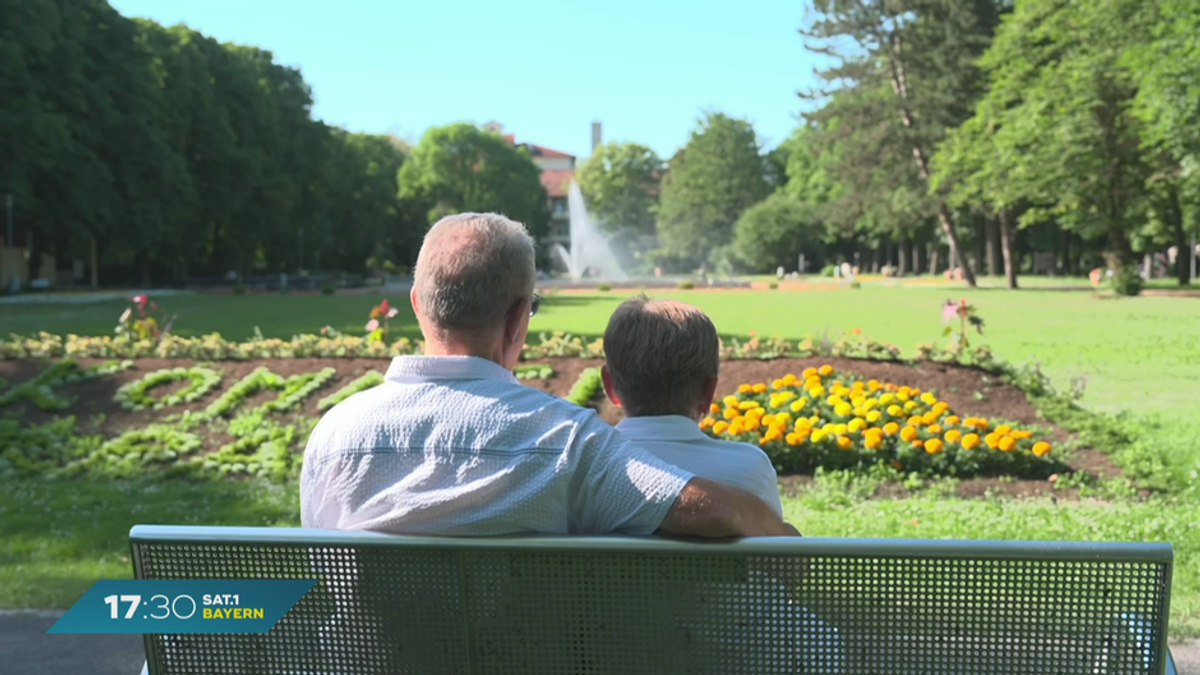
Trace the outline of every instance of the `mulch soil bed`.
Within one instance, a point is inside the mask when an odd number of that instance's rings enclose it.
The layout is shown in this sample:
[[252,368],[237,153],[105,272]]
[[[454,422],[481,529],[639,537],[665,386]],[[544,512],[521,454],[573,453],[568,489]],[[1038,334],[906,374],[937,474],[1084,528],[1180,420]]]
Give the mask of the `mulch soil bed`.
[[[200,400],[161,411],[124,411],[112,398],[119,386],[159,369],[192,366],[194,361],[177,359],[135,359],[133,369],[85,382],[61,387],[57,391],[75,399],[70,409],[59,412],[44,412],[23,401],[0,410],[0,415],[15,416],[27,423],[44,423],[58,416],[75,415],[82,431],[112,437],[129,429],[145,426],[167,415],[203,409],[237,381],[262,365],[283,377],[334,367],[338,374],[302,403],[300,410],[278,417],[285,422],[300,416],[319,417],[318,401],[370,370],[385,372],[389,362],[385,359],[299,358],[217,362],[210,366],[224,374],[220,385]],[[724,361],[718,395],[729,393],[742,383],[769,382],[790,373],[798,374],[808,367],[829,364],[837,371],[855,373],[863,377],[933,390],[960,416],[975,415],[1049,429],[1049,439],[1061,448],[1072,436],[1043,419],[1020,390],[978,370],[941,363],[925,362],[911,365],[850,359],[820,357],[795,359]],[[969,497],[996,494],[1027,496],[1050,494],[1069,497],[1070,491],[1056,491],[1049,481],[982,478],[960,480],[957,493]],[[555,376],[546,380],[523,380],[524,384],[564,397],[585,368],[602,365],[602,360],[552,358],[536,361],[552,365]],[[1075,449],[1066,460],[1070,467],[1097,475],[1118,476],[1122,472],[1106,455],[1091,449]],[[8,379],[9,387],[34,377],[45,365],[32,359],[0,361],[0,378]],[[610,404],[602,393],[590,404],[606,422],[615,424],[624,417],[620,408]],[[780,476],[784,492],[797,492],[813,479],[808,476]],[[260,392],[246,400],[238,410],[246,410],[272,399],[276,393]],[[230,439],[223,433],[213,433],[204,446],[212,451]],[[880,487],[880,496],[898,496],[905,491],[898,484]],[[157,387],[151,394],[159,397],[182,385]],[[104,363],[105,359],[79,359],[81,367]]]

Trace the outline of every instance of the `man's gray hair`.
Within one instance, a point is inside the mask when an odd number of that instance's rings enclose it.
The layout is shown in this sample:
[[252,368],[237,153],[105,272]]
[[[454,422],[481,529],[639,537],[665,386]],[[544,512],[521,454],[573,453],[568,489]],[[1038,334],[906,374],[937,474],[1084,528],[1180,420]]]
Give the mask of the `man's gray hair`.
[[628,416],[691,415],[703,397],[705,388],[711,379],[718,376],[720,363],[720,344],[715,326],[706,314],[696,307],[672,300],[652,300],[643,294],[627,300],[614,311],[607,327],[603,342],[607,366],[616,391]]
[[533,240],[523,225],[495,213],[463,213],[442,218],[426,234],[416,263],[414,285],[421,312],[434,328],[444,331],[475,332],[499,327],[516,302],[531,295],[534,288],[536,271]]

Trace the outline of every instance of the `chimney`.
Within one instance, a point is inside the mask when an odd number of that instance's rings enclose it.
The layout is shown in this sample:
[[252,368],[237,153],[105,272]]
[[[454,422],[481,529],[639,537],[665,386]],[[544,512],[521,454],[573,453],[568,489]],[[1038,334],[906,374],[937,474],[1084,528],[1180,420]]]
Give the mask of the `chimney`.
[[592,124],[592,154],[596,154],[595,153],[602,143],[602,127],[601,122],[595,120]]

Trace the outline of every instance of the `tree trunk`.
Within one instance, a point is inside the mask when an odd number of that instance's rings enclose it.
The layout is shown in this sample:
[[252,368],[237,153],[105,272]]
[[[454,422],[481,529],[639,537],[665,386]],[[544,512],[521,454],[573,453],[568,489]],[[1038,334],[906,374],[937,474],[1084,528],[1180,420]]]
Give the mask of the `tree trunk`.
[[934,245],[931,249],[930,255],[928,256],[929,264],[929,274],[936,276],[938,274],[939,258],[940,251],[938,246]]
[[98,245],[96,236],[93,233],[90,237],[90,283],[93,288],[98,288]]
[[1061,273],[1066,276],[1073,275],[1070,264],[1071,244],[1071,234],[1069,230],[1064,230],[1062,239],[1063,243],[1061,262]]
[[976,225],[974,256],[972,263],[972,268],[982,275],[985,268],[984,258],[985,252],[986,226],[982,219]]
[[[907,101],[909,97],[908,83],[902,59],[902,38],[894,32],[888,41],[891,48],[887,56],[894,93],[903,101]],[[939,202],[937,212],[939,222],[949,243],[952,258],[964,259],[960,254],[961,247],[951,215],[945,202]],[[914,142],[911,149],[913,156],[923,180],[928,184],[931,174],[924,150],[918,143]],[[899,110],[902,123],[906,129],[913,129],[913,120],[911,112],[905,105],[900,105]],[[977,286],[974,274],[969,265],[963,264],[963,278],[970,287]]]
[[921,263],[921,246],[915,241],[911,241],[911,247],[912,275],[920,276],[922,268]]
[[998,243],[999,235],[998,221],[995,217],[986,219],[986,254],[988,262],[989,275],[997,276],[1001,273],[1000,248]]
[[1015,254],[1013,242],[1013,233],[1007,209],[1001,209],[999,216],[999,227],[1002,252],[1007,285],[1010,290],[1018,289]]
[[879,271],[879,252],[878,248],[874,248],[871,253],[871,273],[876,275]]
[[43,241],[44,237],[38,236],[31,230],[27,230],[26,241],[29,258],[26,270],[26,286],[32,280],[40,277],[42,257],[44,253],[45,245]]
[[898,245],[898,263],[897,276],[906,276],[908,269],[908,264],[910,253],[911,243],[907,240],[902,240]]
[[1178,194],[1176,187],[1168,182],[1168,197],[1169,215],[1173,231],[1176,251],[1176,274],[1179,285],[1184,286],[1189,285],[1190,275],[1189,265],[1191,257],[1183,227],[1183,216]]

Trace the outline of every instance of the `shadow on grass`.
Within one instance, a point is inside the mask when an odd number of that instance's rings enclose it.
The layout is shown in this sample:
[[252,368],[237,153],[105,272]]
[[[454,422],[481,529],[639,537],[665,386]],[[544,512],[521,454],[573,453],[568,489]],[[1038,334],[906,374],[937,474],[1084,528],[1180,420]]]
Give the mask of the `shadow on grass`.
[[157,478],[154,482],[101,480],[0,480],[0,580],[0,607],[64,608],[76,601],[96,579],[133,576],[129,556],[128,532],[134,524],[297,526],[299,522],[298,487],[294,484],[277,485],[254,481],[186,481]]

